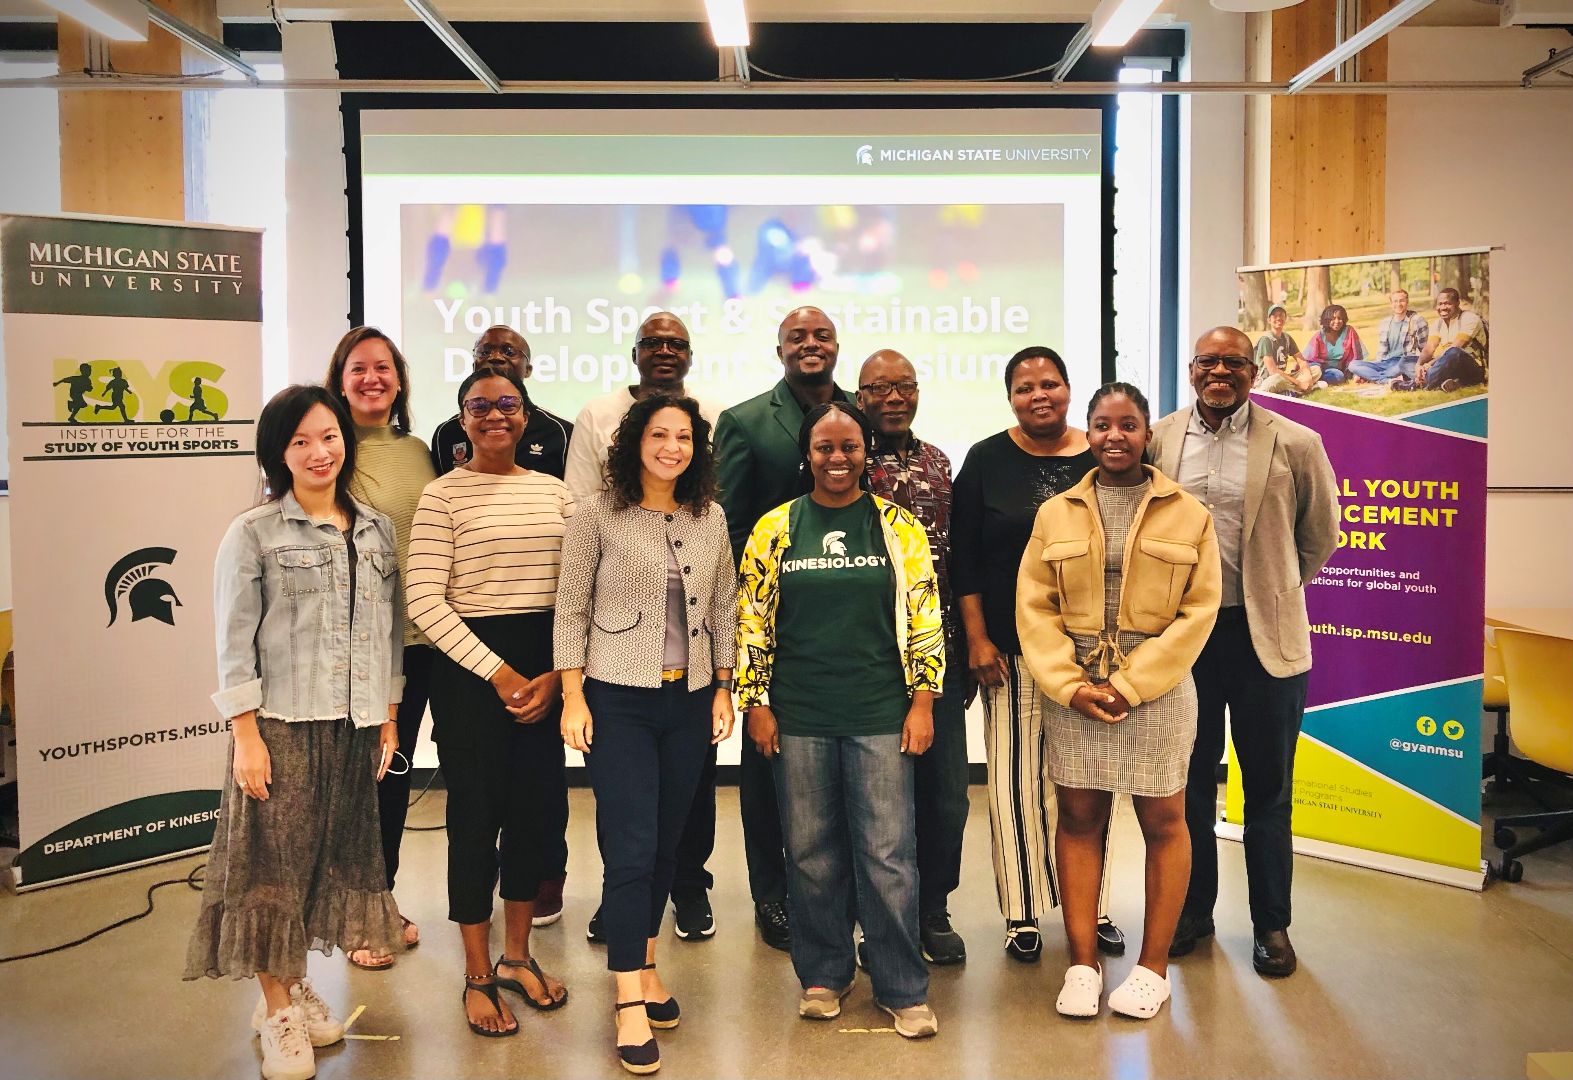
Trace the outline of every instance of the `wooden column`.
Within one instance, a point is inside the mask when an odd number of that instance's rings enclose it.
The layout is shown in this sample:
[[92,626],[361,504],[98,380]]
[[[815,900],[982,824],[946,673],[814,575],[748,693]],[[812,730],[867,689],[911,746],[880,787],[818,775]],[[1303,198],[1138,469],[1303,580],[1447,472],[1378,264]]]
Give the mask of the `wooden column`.
[[[186,111],[196,108],[197,95],[173,91],[78,91],[59,94],[61,154],[61,210],[179,220],[186,217]],[[216,68],[219,63],[199,55],[189,70],[184,61],[181,42],[161,29],[150,25],[147,43],[106,43],[108,62],[116,72],[173,75]],[[60,73],[79,73],[89,67],[84,33],[79,23],[61,16],[57,35]],[[215,0],[156,0],[160,6],[216,38],[220,33]]]
[[[1385,249],[1386,96],[1380,95],[1310,96],[1303,94],[1271,98],[1267,223],[1270,262],[1377,254]],[[1335,45],[1335,0],[1306,0],[1298,5],[1271,13],[1271,80],[1286,82]],[[1361,82],[1386,79],[1386,41],[1378,41],[1361,52]],[[1365,0],[1362,26],[1389,9],[1392,0]]]

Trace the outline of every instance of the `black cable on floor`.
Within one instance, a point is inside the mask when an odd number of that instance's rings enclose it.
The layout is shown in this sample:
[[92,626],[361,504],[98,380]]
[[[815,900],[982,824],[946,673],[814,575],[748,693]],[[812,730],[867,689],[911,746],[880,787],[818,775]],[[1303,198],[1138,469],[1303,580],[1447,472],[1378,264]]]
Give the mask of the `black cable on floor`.
[[195,866],[186,877],[161,881],[150,886],[147,891],[145,910],[101,928],[78,939],[52,947],[28,953],[11,956],[0,956],[0,964],[35,958],[57,953],[83,944],[113,930],[144,918],[151,914],[154,908],[153,894],[162,887],[184,883],[195,891],[202,892],[203,881],[197,877],[205,870],[205,862]]

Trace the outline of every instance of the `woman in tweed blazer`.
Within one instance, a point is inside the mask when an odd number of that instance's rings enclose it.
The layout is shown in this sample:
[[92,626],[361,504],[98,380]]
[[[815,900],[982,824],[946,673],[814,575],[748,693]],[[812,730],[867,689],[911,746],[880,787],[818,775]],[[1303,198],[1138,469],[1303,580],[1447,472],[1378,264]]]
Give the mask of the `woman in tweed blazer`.
[[585,755],[597,803],[597,827],[604,869],[602,918],[617,995],[617,1049],[626,1070],[647,1074],[660,1066],[651,1028],[677,1027],[680,1009],[655,967],[655,945],[674,874],[677,847],[710,745],[729,737],[733,724],[732,673],[736,652],[736,581],[724,513],[717,501],[710,427],[692,398],[655,394],[632,405],[614,436],[606,466],[608,489],[588,499],[572,520],[564,546],[554,626],[554,655],[564,683],[563,739]]

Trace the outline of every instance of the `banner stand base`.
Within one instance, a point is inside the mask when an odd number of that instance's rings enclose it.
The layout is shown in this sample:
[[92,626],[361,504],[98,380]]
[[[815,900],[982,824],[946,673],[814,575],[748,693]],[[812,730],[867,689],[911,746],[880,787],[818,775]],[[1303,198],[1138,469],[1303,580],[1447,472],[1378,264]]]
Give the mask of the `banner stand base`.
[[[1482,860],[1479,871],[1466,870],[1295,835],[1293,839],[1293,851],[1298,854],[1386,872],[1479,892],[1483,890],[1488,876],[1486,863]],[[1237,842],[1243,842],[1243,826],[1220,820],[1215,826],[1215,836]]]
[[82,881],[175,860],[207,852],[211,845],[204,845],[193,848],[154,856],[138,861],[120,864],[66,877],[54,878],[26,885],[20,865],[13,863],[9,868],[13,878],[15,891],[19,894]]

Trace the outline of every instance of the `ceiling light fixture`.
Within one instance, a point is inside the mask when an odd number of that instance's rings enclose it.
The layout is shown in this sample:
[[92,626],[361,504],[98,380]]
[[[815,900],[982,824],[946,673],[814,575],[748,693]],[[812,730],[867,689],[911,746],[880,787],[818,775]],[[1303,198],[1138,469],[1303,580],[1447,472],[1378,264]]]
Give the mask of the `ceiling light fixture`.
[[147,38],[147,18],[139,0],[42,0],[46,5],[104,38],[120,42],[145,42]]
[[1132,36],[1150,19],[1158,7],[1160,0],[1103,0],[1093,12],[1090,24],[1090,44],[1094,47],[1121,47],[1127,44]]
[[705,0],[705,5],[715,45],[719,48],[736,47],[747,47],[750,43],[749,24],[743,0]]

